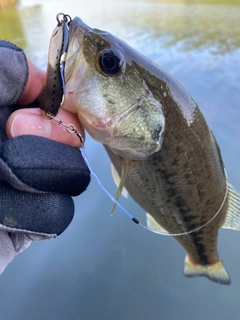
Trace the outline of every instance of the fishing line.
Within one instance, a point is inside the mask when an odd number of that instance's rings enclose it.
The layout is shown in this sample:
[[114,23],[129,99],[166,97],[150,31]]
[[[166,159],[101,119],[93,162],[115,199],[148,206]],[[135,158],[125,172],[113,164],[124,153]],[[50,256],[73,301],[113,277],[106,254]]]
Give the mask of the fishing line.
[[104,192],[111,200],[113,202],[129,217],[136,223],[138,224],[145,229],[152,232],[160,235],[169,236],[173,237],[186,235],[194,232],[198,231],[206,226],[214,220],[221,210],[226,200],[228,192],[228,186],[226,183],[226,191],[221,206],[211,219],[204,224],[192,230],[186,232],[174,234],[172,233],[165,233],[152,229],[147,226],[146,226],[139,222],[139,220],[137,219],[132,215],[114,198],[106,189],[101,182],[99,178],[90,163],[87,156],[85,151],[85,147],[82,147],[80,150],[85,161],[89,169],[96,180],[100,187]]
[[111,200],[114,204],[118,207],[133,221],[137,224],[139,224],[139,221],[122,206],[107,190],[103,185],[100,180],[98,176],[91,165],[89,161],[85,151],[85,147],[83,146],[80,150],[81,153],[89,169],[96,180],[98,184],[103,191]]
[[[78,132],[73,124],[64,124],[62,120],[58,119],[50,112],[45,112],[46,116],[50,119],[55,121],[57,124],[65,127],[67,132],[71,134],[76,134],[80,140],[81,144],[80,149],[81,154],[87,165],[92,175],[95,179],[102,190],[119,209],[128,217],[134,222],[142,227],[147,230],[160,235],[177,237],[178,236],[186,235],[198,231],[206,226],[214,220],[221,210],[226,200],[228,192],[228,185],[226,182],[226,191],[221,205],[217,212],[213,216],[209,221],[198,227],[190,231],[174,234],[161,232],[144,225],[124,208],[107,190],[103,185],[100,180],[87,157],[84,145],[84,140],[81,134]],[[61,52],[60,67],[60,75],[62,86],[63,94],[62,100],[63,102],[65,91],[65,79],[64,75],[66,58],[68,50],[68,40],[69,42],[68,33],[68,28],[72,20],[70,16],[66,14],[59,13],[56,18],[57,18],[58,26],[62,26],[63,30],[62,48]],[[59,109],[61,105],[57,108]]]
[[[226,182],[226,191],[224,197],[224,198],[220,207],[218,210],[210,220],[204,224],[197,228],[190,231],[185,232],[176,234],[162,233],[159,232],[155,230],[145,226],[139,223],[142,227],[154,233],[155,233],[167,236],[173,236],[173,237],[185,235],[195,232],[196,232],[203,228],[213,221],[220,212],[226,200],[228,192],[228,185]],[[226,174],[226,171],[225,172]]]
[[[147,230],[160,235],[174,237],[186,235],[196,232],[205,227],[214,220],[221,210],[226,200],[228,192],[228,185],[226,182],[226,189],[224,197],[222,202],[218,210],[209,221],[208,221],[202,225],[192,230],[186,232],[174,234],[175,233],[166,233],[155,230],[148,227],[139,222],[140,221],[136,218],[123,207],[107,190],[103,185],[100,180],[98,176],[92,166],[88,158],[86,153],[84,144],[84,140],[81,134],[78,132],[73,124],[64,124],[62,120],[58,119],[52,115],[48,113],[48,118],[55,121],[58,125],[61,125],[65,127],[67,132],[71,134],[75,133],[78,137],[79,138],[81,143],[80,150],[81,154],[87,165],[91,173],[95,179],[102,190],[119,209],[134,222],[142,227]],[[227,178],[227,174],[225,170],[226,179]]]

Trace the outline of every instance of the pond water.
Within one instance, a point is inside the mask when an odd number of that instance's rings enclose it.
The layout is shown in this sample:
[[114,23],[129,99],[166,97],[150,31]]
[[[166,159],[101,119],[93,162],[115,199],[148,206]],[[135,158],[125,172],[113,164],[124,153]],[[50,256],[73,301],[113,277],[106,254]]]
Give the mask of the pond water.
[[[33,243],[29,249],[17,256],[0,278],[0,317],[4,320],[48,319],[55,320],[69,319],[138,320],[214,319],[223,320],[239,319],[240,309],[240,232],[225,230],[219,232],[219,253],[231,276],[233,283],[229,286],[221,286],[203,278],[186,278],[183,274],[184,251],[173,238],[159,236],[147,231],[132,223],[118,210],[110,218],[111,202],[105,196],[93,180],[87,191],[79,197],[75,198],[76,210],[74,220],[65,233],[55,240]],[[56,24],[55,16],[59,11],[80,17],[90,26],[109,31],[121,38],[175,76],[197,102],[206,118],[219,143],[230,182],[240,191],[240,47],[240,1],[143,1],[87,0],[50,1],[24,0],[17,7],[0,10],[0,38],[6,38],[24,48],[29,58],[42,68],[46,69],[48,44],[52,31]],[[109,161],[102,146],[88,138],[86,146],[89,159],[106,187],[114,194],[116,190],[109,169]],[[120,201],[135,215],[143,219],[145,213],[130,199]]]

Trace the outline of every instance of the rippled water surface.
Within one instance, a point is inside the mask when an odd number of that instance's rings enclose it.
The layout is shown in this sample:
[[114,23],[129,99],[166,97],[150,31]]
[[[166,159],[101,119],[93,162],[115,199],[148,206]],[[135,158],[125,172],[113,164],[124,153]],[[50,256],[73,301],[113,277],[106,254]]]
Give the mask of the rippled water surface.
[[[110,218],[111,204],[93,181],[87,191],[75,199],[76,211],[74,220],[65,233],[55,240],[31,244],[30,248],[15,259],[0,278],[0,317],[4,320],[48,319],[55,320],[69,319],[140,320],[213,319],[224,320],[239,319],[240,309],[240,232],[221,230],[219,236],[219,253],[233,279],[231,286],[223,286],[215,284],[204,278],[195,278],[189,279],[183,276],[184,251],[174,239],[153,234],[132,223],[118,210]],[[64,12],[73,16],[78,15],[90,26],[109,31],[121,38],[174,75],[197,101],[219,143],[230,182],[240,191],[240,124],[240,1],[136,1],[96,1],[70,0],[46,1],[22,0],[18,7],[0,11],[0,37],[8,39],[23,47],[30,58],[44,70],[46,66],[49,39],[56,22],[55,17],[58,12]],[[114,194],[116,190],[110,174],[109,161],[102,146],[88,138],[86,145],[89,158],[107,188]],[[121,202],[140,219],[144,219],[144,213],[131,199],[127,200]]]

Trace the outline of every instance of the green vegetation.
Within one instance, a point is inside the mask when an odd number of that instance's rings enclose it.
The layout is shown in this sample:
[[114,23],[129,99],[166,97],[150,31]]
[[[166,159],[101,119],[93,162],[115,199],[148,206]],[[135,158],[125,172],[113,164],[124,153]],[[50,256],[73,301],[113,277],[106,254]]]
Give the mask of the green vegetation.
[[14,5],[19,1],[17,0],[0,0],[0,8],[9,6]]
[[20,18],[20,14],[16,6],[8,6],[10,7],[5,7],[0,9],[0,39],[5,39],[14,43],[21,47],[25,47],[26,46],[26,42],[23,28],[22,23]]

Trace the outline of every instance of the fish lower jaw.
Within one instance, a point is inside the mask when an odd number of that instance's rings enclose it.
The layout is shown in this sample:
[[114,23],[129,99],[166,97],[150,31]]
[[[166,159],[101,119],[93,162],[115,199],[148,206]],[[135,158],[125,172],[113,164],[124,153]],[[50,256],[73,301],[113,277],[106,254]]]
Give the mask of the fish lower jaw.
[[104,119],[95,117],[85,111],[82,111],[78,112],[78,117],[81,123],[93,139],[101,143],[106,144],[111,144],[113,137],[114,128],[112,127],[112,123],[111,119]]
[[[150,155],[144,150],[137,150],[133,148],[129,144],[127,138],[123,137],[114,136],[114,123],[111,118],[100,118],[94,117],[85,111],[78,113],[79,119],[84,128],[94,140],[106,145],[111,149],[113,153],[124,158],[132,160],[143,160]],[[129,143],[131,144],[132,139]]]

